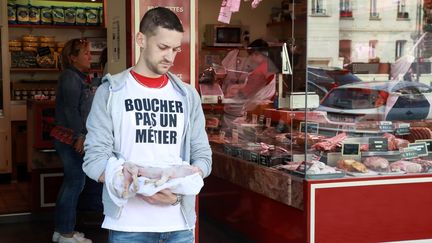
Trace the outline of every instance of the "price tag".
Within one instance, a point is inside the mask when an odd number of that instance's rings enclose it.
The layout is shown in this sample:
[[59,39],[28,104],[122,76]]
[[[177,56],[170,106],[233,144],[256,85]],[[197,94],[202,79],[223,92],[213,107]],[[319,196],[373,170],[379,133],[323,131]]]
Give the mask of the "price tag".
[[271,126],[271,118],[266,118],[265,127],[270,128]]
[[219,134],[219,139],[222,141],[224,141],[225,137],[225,131],[220,131]]
[[255,114],[252,114],[252,124],[257,124],[258,118],[259,117]]
[[428,151],[426,142],[417,142],[415,143],[409,143],[408,146],[410,148],[415,148],[417,151],[418,156],[426,156],[428,155]]
[[49,47],[38,47],[37,50],[37,52],[39,56],[43,56],[51,54],[51,51]]
[[411,147],[407,147],[402,149],[401,157],[405,159],[410,159],[419,157],[418,153],[417,148]]
[[408,123],[397,123],[399,124],[394,124],[395,130],[395,134],[398,135],[409,135],[410,133],[410,124]]
[[264,125],[265,116],[263,115],[259,115],[258,122],[259,125]]
[[369,138],[369,151],[388,151],[388,139],[386,138]]
[[432,152],[432,139],[427,139],[425,140],[415,140],[415,143],[419,143],[424,142],[426,143],[428,152]]
[[360,144],[358,143],[343,143],[342,146],[342,155],[345,156],[359,156],[360,154]]
[[379,124],[379,129],[383,132],[393,132],[393,126],[391,121],[380,121]]
[[239,142],[238,131],[237,129],[232,129],[232,141],[230,141],[234,144],[237,144]]
[[309,133],[318,134],[319,128],[319,124],[317,123],[313,123],[309,122],[305,123],[306,122],[300,122],[300,127],[299,131],[301,132],[305,132],[307,128],[307,133]]

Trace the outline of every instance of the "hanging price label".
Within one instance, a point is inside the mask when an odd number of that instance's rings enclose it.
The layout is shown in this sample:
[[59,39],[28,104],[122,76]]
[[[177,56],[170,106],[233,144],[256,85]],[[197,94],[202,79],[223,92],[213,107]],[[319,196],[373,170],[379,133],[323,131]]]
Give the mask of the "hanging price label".
[[402,149],[401,157],[405,159],[410,159],[419,157],[418,153],[417,148],[411,147],[407,147]]
[[428,155],[428,151],[426,142],[417,142],[419,143],[415,142],[417,143],[412,143],[408,144],[408,147],[411,148],[415,148],[417,151],[418,156],[426,156]]
[[415,140],[415,143],[419,143],[424,142],[426,143],[428,152],[432,152],[432,139],[427,139],[425,140]]

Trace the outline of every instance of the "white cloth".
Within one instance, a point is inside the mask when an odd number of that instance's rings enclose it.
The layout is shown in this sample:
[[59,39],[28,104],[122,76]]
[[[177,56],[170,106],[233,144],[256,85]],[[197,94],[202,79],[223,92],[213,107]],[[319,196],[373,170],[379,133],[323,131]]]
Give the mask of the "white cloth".
[[116,205],[121,206],[126,205],[128,199],[135,196],[137,193],[145,196],[151,196],[164,189],[170,189],[172,193],[183,195],[197,195],[200,191],[204,184],[203,179],[197,172],[183,177],[174,178],[170,179],[164,184],[157,186],[153,183],[152,179],[145,177],[138,177],[138,190],[135,194],[132,183],[130,186],[128,193],[128,198],[124,198],[121,196],[124,189],[124,184],[122,171],[125,160],[112,158],[109,161],[105,171],[105,185],[108,191],[110,197]]

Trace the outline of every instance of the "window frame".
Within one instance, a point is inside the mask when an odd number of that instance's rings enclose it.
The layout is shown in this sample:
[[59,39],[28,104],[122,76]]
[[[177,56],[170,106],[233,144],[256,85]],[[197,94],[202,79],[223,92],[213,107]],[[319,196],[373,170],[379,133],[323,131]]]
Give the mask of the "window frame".
[[379,19],[380,17],[380,15],[378,11],[377,2],[379,1],[375,0],[370,0],[370,9],[369,13],[370,19]]
[[311,10],[311,15],[316,16],[327,16],[327,12],[325,7],[326,5],[325,0],[313,0],[311,1],[312,5]]
[[407,41],[408,40],[396,40],[395,45],[395,61],[405,55],[404,52],[405,52],[405,48]]
[[340,12],[340,17],[353,17],[352,8],[352,4],[350,0],[340,0],[340,7],[339,14]]

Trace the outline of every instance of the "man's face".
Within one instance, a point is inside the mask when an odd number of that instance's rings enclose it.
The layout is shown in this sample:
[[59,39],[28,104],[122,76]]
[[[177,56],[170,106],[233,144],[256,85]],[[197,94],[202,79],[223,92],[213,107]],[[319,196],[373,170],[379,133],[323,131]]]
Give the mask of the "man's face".
[[173,64],[177,53],[181,51],[180,47],[181,45],[181,41],[183,37],[183,33],[173,30],[158,27],[155,32],[155,35],[147,36],[143,35],[142,49],[142,53],[141,53],[145,71],[145,75],[147,75],[150,77],[156,77],[167,73],[170,68]]

